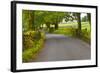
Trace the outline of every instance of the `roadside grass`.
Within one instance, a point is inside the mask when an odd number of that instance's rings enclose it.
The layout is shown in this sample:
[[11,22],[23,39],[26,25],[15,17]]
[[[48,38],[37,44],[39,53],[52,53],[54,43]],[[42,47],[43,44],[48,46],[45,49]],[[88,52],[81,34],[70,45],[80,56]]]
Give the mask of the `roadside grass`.
[[[75,24],[73,23],[69,24],[59,24],[59,27],[57,31],[56,29],[53,33],[57,34],[61,34],[69,36],[76,37],[76,32],[77,26],[76,22]],[[90,26],[88,22],[82,22],[82,31],[81,35],[82,37],[80,38],[88,43],[90,43],[91,37],[91,31]]]
[[60,27],[59,28],[59,29],[54,31],[53,33],[57,34],[61,34],[69,36],[72,36],[72,31],[71,33],[72,29],[73,28],[66,28],[62,27],[64,28]]

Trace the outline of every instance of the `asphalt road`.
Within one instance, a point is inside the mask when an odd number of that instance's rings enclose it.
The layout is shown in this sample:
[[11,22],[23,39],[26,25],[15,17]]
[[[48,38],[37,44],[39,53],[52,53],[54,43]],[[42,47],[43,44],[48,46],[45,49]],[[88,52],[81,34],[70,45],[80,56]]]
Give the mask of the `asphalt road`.
[[46,39],[44,47],[40,52],[38,56],[34,61],[35,62],[43,62],[47,61],[45,62],[50,61],[57,61],[72,60],[84,60],[92,58],[91,57],[91,50],[90,45],[83,41],[79,39],[70,37],[67,37],[63,35],[55,34],[46,34]]

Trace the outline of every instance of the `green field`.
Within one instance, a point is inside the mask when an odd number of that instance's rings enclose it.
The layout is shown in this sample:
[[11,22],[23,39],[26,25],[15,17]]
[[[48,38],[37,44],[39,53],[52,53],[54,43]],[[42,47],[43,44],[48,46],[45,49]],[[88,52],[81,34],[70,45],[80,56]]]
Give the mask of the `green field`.
[[[78,27],[77,28],[77,23],[69,23],[71,24],[67,23],[69,24],[59,24],[59,27],[57,31],[56,29],[53,33],[66,35],[67,36],[77,37],[77,36],[76,32],[77,34],[76,30]],[[87,42],[90,43],[90,38],[91,40],[90,34],[91,36],[91,31],[90,26],[88,22],[82,22],[82,28],[81,26],[82,31],[81,35],[82,34],[81,38],[82,36],[81,40],[82,39]]]

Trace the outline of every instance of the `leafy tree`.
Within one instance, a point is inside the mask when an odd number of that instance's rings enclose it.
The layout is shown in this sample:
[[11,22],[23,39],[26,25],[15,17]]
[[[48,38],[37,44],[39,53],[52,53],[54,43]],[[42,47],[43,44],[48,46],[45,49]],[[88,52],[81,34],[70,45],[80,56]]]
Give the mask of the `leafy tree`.
[[51,18],[52,20],[52,13],[48,11],[46,11],[44,17],[44,22],[49,30],[50,28],[50,24],[52,23]]
[[34,24],[34,11],[30,10],[29,11],[29,30],[33,30]]
[[56,30],[57,28],[58,30],[58,25],[63,19],[65,15],[65,13],[64,12],[60,12],[48,11],[37,11],[27,10],[23,10],[23,27],[27,28],[29,30],[35,30],[39,28],[44,24],[46,24],[47,28],[50,29],[51,28],[50,25],[54,25]]
[[65,17],[65,21],[68,22],[68,21],[72,21],[76,20],[78,25],[78,30],[76,31],[78,36],[80,37],[81,35],[81,13],[69,12],[68,12]]
[[38,11],[28,10],[23,10],[22,16],[23,20],[22,24],[23,23],[24,30],[26,28],[28,30],[38,30],[38,28],[42,25],[40,24],[44,24],[44,14],[46,14],[42,11]]
[[58,25],[61,21],[62,23],[63,17],[64,19],[65,13],[63,12],[56,12],[53,14],[53,18],[52,21],[55,26],[55,29],[58,29]]
[[52,12],[48,11],[50,12],[45,12],[45,18],[44,16],[45,23],[49,29],[50,27],[50,25],[55,25],[55,29],[58,29],[58,25],[63,19],[65,15],[65,13],[63,12]]
[[22,13],[22,21],[23,27],[24,29],[22,30],[33,30],[34,24],[34,11],[30,10],[23,10]]
[[29,17],[28,12],[27,10],[23,10],[22,13],[22,20],[23,30],[28,30],[28,23],[29,25],[28,20],[28,15]]
[[84,22],[88,21],[88,20],[87,16],[82,17],[82,20],[80,21]]
[[37,28],[37,29],[41,27],[41,25],[45,24],[44,23],[44,21],[45,13],[42,11],[35,11],[35,15],[34,20],[35,28]]
[[66,12],[65,16],[65,20],[66,22],[70,21],[77,20],[77,17],[75,13],[70,12]]

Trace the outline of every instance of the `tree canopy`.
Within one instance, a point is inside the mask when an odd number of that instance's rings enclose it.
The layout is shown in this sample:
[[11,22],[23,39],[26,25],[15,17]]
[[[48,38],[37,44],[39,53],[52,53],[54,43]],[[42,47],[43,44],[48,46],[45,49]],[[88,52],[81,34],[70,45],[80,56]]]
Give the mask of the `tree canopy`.
[[58,27],[58,24],[63,21],[64,18],[66,22],[71,21],[72,21],[76,20],[78,25],[78,32],[81,33],[81,21],[83,21],[88,20],[90,23],[91,25],[91,14],[89,13],[88,12],[86,17],[85,15],[81,20],[81,13],[71,12],[64,12],[50,11],[45,11],[31,10],[23,10],[22,13],[23,11],[22,16],[22,18],[23,22],[22,22],[24,29],[22,30],[38,30],[38,29],[42,27],[40,26],[43,26],[45,24],[49,30],[51,27],[51,25],[54,25],[54,28],[55,30],[58,29],[59,25]]
[[23,10],[23,27],[27,27],[28,25],[29,29],[39,28],[42,24],[46,24],[49,29],[50,27],[50,25],[55,25],[55,29],[59,28],[58,27],[58,24],[62,21],[65,15],[65,13],[63,12],[59,12],[45,11],[37,11],[27,10]]

